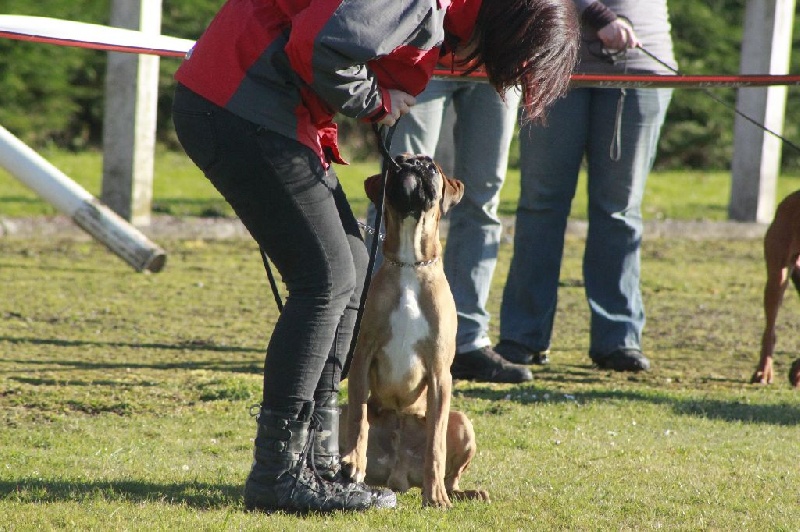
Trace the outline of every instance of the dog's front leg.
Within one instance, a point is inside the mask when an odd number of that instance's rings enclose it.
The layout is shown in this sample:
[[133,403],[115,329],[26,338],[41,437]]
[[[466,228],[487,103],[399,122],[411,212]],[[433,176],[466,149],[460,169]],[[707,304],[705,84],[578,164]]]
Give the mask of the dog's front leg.
[[444,367],[439,371],[431,371],[428,385],[426,419],[427,440],[423,484],[422,491],[423,505],[447,508],[453,507],[445,487],[446,459],[446,437],[452,387],[452,378],[448,367]]
[[346,444],[343,450],[341,459],[343,474],[358,482],[363,482],[366,476],[367,464],[367,448],[369,432],[368,410],[369,382],[369,356],[357,345],[352,361],[348,379],[348,407],[346,425]]
[[768,270],[767,281],[764,288],[763,303],[765,319],[765,327],[762,335],[760,359],[756,369],[751,379],[751,383],[758,384],[771,384],[774,378],[773,357],[776,341],[776,335],[775,331],[778,312],[782,302],[789,279],[790,272],[788,267],[777,264],[772,264],[768,256],[767,264]]

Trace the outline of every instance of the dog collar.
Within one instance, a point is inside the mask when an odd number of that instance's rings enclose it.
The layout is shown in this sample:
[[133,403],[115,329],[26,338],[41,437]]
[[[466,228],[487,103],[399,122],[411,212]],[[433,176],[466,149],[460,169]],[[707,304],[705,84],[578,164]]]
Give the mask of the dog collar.
[[406,267],[417,268],[429,266],[435,264],[440,260],[438,256],[428,260],[410,263],[399,261],[388,257],[384,257],[385,262],[398,267]]

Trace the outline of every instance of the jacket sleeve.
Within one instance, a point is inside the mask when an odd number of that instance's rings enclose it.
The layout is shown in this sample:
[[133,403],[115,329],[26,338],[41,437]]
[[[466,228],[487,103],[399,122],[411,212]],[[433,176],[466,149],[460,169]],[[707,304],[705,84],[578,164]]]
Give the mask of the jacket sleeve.
[[291,32],[285,50],[292,68],[309,88],[335,111],[357,119],[377,120],[388,112],[390,104],[384,88],[380,87],[374,72],[368,66],[369,62],[386,55],[401,46],[418,46],[430,48],[442,42],[444,10],[438,9],[436,0],[312,0],[307,8],[293,17]]

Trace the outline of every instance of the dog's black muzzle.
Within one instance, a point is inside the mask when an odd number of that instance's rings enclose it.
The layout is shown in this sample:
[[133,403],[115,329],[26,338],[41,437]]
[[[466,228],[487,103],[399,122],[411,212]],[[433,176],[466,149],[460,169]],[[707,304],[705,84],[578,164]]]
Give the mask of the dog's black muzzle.
[[413,216],[418,219],[422,213],[430,210],[435,204],[437,196],[435,185],[439,171],[430,156],[417,155],[413,156],[399,155],[394,159],[399,168],[389,173],[386,189],[386,200],[397,212],[404,216]]

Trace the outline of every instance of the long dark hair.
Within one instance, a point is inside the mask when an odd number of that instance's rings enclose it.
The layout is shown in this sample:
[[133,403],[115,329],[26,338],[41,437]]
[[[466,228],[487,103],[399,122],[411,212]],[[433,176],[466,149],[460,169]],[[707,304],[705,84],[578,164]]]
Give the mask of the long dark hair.
[[484,66],[490,83],[502,94],[511,87],[518,87],[522,89],[523,120],[530,120],[542,117],[549,106],[566,92],[577,60],[579,41],[579,24],[573,0],[483,0],[477,19],[475,36],[477,47],[467,60],[475,59]]

